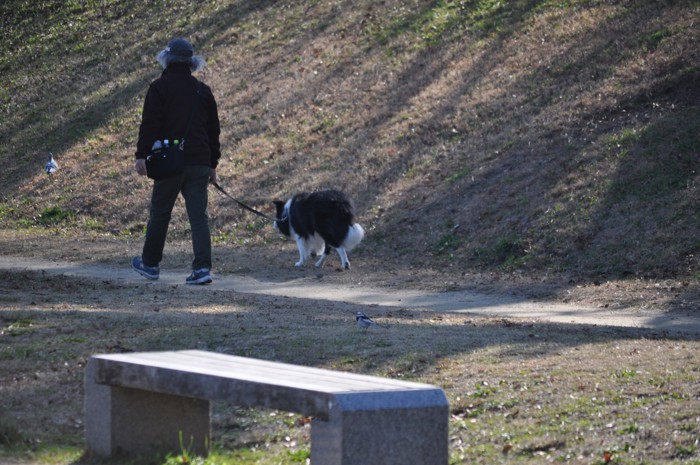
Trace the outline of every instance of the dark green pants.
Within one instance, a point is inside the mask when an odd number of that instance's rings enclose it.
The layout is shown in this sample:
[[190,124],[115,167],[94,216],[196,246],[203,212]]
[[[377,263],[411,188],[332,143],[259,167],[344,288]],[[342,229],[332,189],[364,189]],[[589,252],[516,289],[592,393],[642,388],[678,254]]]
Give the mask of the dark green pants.
[[158,266],[162,258],[173,207],[180,192],[185,200],[186,209],[191,229],[194,258],[192,265],[193,270],[205,268],[211,269],[211,240],[208,215],[208,185],[210,170],[209,166],[185,166],[183,174],[172,178],[154,181],[151,200],[150,213],[142,256],[144,264],[148,266]]

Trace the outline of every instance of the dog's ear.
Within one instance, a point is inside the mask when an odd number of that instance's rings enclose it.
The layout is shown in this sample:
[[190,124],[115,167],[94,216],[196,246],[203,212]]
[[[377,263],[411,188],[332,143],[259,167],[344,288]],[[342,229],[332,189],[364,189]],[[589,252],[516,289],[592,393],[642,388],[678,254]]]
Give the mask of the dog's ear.
[[285,202],[278,200],[274,200],[273,203],[275,205],[276,209],[276,217],[281,219],[284,208]]

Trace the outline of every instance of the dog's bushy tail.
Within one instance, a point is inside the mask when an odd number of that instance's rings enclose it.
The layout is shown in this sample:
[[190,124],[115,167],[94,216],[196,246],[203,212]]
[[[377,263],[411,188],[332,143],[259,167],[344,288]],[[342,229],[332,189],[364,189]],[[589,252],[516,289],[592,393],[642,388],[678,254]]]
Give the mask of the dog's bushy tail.
[[364,236],[365,232],[361,225],[359,223],[355,223],[349,227],[347,236],[343,242],[342,246],[348,251],[350,251],[361,242]]

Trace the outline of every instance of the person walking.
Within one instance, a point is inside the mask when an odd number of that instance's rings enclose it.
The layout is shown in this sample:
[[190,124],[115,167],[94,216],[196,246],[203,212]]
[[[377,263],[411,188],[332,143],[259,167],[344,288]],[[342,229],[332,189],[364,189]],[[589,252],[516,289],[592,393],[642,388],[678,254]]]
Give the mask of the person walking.
[[216,182],[216,170],[220,157],[220,126],[217,104],[210,87],[195,78],[191,73],[201,70],[206,63],[202,57],[194,55],[194,49],[191,43],[180,37],[169,41],[168,46],[155,56],[163,69],[162,75],[150,84],[145,98],[135,157],[135,170],[140,175],[147,175],[146,160],[155,144],[174,143],[186,133],[186,140],[182,140],[184,152],[184,172],[175,176],[154,181],[152,190],[149,217],[142,254],[132,259],[132,268],[147,279],[154,280],[159,278],[160,266],[173,207],[179,195],[183,196],[190,225],[193,251],[192,272],[186,279],[186,284],[207,284],[212,282],[211,237],[208,212],[208,181]]

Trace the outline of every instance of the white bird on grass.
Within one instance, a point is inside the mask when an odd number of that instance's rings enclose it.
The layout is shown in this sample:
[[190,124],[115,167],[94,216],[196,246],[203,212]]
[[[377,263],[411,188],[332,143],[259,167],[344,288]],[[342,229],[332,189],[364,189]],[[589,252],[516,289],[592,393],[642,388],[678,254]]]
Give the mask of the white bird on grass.
[[361,328],[366,329],[373,325],[381,327],[386,328],[387,326],[379,324],[367,316],[367,315],[360,311],[356,312],[356,322],[357,326]]
[[54,159],[52,153],[49,153],[49,158],[45,166],[45,171],[47,175],[51,175],[58,170],[58,165]]

